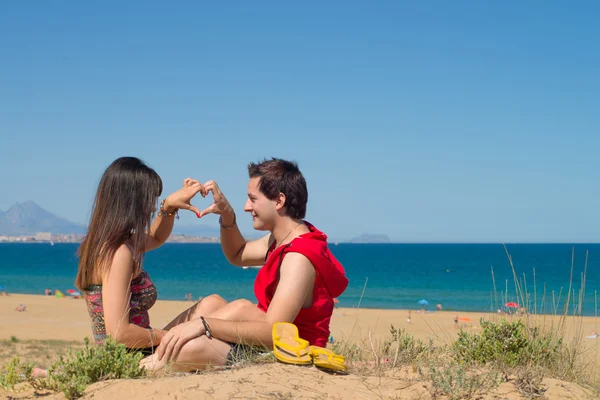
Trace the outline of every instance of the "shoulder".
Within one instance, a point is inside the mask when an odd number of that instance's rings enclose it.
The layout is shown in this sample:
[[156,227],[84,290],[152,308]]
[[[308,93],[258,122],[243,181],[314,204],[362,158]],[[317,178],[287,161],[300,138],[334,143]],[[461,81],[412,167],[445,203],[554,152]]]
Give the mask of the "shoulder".
[[298,274],[307,275],[315,275],[315,268],[312,263],[304,254],[296,252],[291,251],[286,253],[281,264],[280,271],[280,275],[294,275]]
[[133,254],[130,248],[126,244],[122,244],[116,251],[112,259],[111,266],[111,270],[124,270],[124,272],[131,272],[133,268],[134,262],[133,258]]
[[116,251],[113,258],[113,261],[125,261],[129,259],[133,260],[133,255],[132,251],[128,245],[124,244],[122,244]]

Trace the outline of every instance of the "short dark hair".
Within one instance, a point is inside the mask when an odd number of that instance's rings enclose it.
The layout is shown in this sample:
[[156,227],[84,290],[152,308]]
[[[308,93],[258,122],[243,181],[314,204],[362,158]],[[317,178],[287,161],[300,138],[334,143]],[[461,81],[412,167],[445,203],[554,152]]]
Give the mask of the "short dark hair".
[[285,205],[288,216],[294,219],[303,219],[306,214],[306,209],[308,198],[308,194],[306,182],[296,162],[275,158],[266,159],[258,163],[251,162],[248,166],[249,178],[259,178],[258,188],[268,199],[273,200],[282,192],[286,197]]

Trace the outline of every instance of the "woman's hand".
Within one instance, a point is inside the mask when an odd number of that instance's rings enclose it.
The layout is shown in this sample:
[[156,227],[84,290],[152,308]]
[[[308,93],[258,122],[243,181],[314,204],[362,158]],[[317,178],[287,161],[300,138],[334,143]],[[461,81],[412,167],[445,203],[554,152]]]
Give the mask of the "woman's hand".
[[164,210],[168,212],[172,211],[175,209],[185,209],[194,212],[200,219],[201,214],[198,208],[190,204],[192,198],[198,193],[200,192],[204,193],[202,184],[198,181],[191,178],[186,178],[183,183],[183,187],[177,191],[171,194],[165,199]]
[[205,198],[211,191],[213,195],[213,203],[207,208],[200,213],[199,218],[206,215],[211,213],[220,215],[224,215],[233,214],[233,209],[228,201],[221,191],[219,187],[215,181],[210,180],[205,183],[202,188],[202,194]]
[[165,362],[176,361],[177,358],[182,347],[189,341],[205,334],[205,330],[203,325],[200,320],[193,320],[177,325],[170,329],[162,339],[158,348],[157,347],[158,361],[165,359]]

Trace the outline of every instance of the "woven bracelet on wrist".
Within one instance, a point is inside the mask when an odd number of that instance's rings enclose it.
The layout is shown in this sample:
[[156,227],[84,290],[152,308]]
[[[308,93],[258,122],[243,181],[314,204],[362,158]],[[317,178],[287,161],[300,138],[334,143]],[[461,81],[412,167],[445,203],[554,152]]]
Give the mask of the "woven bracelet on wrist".
[[229,225],[224,225],[222,222],[222,216],[219,217],[219,223],[221,228],[228,230],[232,228],[236,225],[236,215],[234,211],[233,213],[233,222]]
[[210,329],[210,327],[202,315],[200,318],[205,330],[205,334],[210,340],[212,337],[212,333]]

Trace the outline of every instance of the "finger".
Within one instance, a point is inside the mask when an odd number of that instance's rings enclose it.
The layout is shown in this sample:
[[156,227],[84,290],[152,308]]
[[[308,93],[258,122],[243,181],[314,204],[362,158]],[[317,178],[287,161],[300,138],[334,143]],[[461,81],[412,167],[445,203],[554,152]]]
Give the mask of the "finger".
[[198,192],[200,192],[203,190],[203,186],[200,182],[196,181],[194,181],[189,187],[194,190],[195,190],[196,194]]
[[177,341],[177,339],[175,339],[170,341],[165,352],[165,361],[168,362],[172,359],[173,349]]
[[213,202],[213,204],[205,209],[201,212],[200,211],[200,216],[197,218],[200,218],[204,216],[214,212],[215,208],[215,204]]
[[172,337],[172,335],[166,334],[168,335],[164,336],[157,350],[158,356],[158,360],[160,361],[164,357],[167,346]]
[[186,209],[191,211],[195,213],[198,218],[202,217],[201,216],[201,214],[198,208],[192,205],[188,205],[187,207],[186,205]]
[[220,190],[217,184],[213,181],[207,181],[203,186],[204,190],[204,194],[205,196],[209,194],[207,193],[212,190],[213,196],[220,194]]
[[174,347],[172,358],[173,362],[175,362],[178,358],[181,350],[184,344],[185,344],[182,338],[180,338]]

